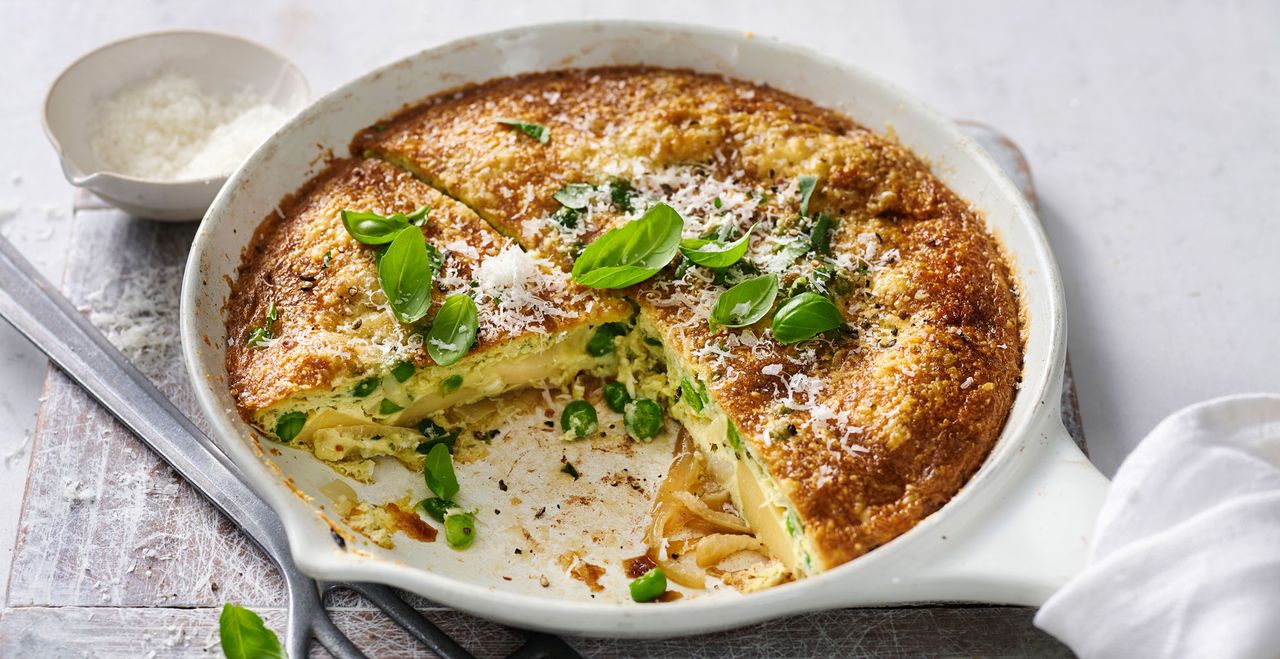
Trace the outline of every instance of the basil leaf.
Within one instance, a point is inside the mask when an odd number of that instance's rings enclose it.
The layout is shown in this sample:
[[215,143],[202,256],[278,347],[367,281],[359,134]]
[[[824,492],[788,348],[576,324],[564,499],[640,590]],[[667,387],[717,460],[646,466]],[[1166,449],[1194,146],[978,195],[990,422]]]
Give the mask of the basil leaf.
[[801,196],[800,211],[801,216],[807,216],[809,207],[810,199],[817,183],[817,177],[809,175],[799,177],[798,183],[799,191]]
[[396,214],[386,217],[372,213],[342,210],[340,214],[344,226],[349,234],[359,242],[370,245],[380,245],[392,242],[402,230],[410,226],[410,221],[402,214]]
[[451,295],[446,299],[436,315],[426,339],[428,353],[437,364],[447,366],[454,364],[467,354],[475,340],[478,327],[478,317],[476,305],[468,295],[459,293]]
[[455,473],[449,448],[445,443],[441,442],[433,445],[427,454],[424,464],[424,477],[427,487],[440,498],[453,499],[460,489]]
[[229,659],[285,659],[285,653],[276,634],[266,627],[261,617],[249,609],[232,604],[225,604],[219,618],[219,635],[223,653]]
[[422,232],[415,227],[408,227],[395,236],[378,262],[378,271],[380,283],[396,318],[406,324],[415,322],[423,317],[430,308],[432,291],[433,263]]
[[772,326],[775,338],[779,343],[790,344],[809,339],[823,332],[837,328],[844,324],[844,319],[834,303],[825,297],[812,292],[803,292],[789,299],[780,307],[773,317]]
[[575,210],[581,210],[587,207],[594,195],[595,189],[593,185],[580,183],[572,183],[563,187],[553,195],[553,198],[567,208]]
[[729,267],[740,260],[748,251],[750,235],[755,228],[754,224],[745,234],[736,240],[728,243],[705,239],[687,239],[680,242],[680,251],[685,257],[699,265],[714,269],[721,269]]
[[818,212],[816,220],[810,234],[810,241],[813,248],[818,254],[830,255],[830,242],[831,234],[834,229],[834,224],[835,220],[830,216],[824,213]]
[[549,139],[549,129],[545,126],[540,124],[513,119],[505,118],[500,118],[495,121],[501,124],[512,126],[521,132],[543,144],[547,143]]
[[776,298],[778,290],[778,277],[773,274],[766,274],[755,278],[744,280],[721,294],[711,312],[710,322],[713,332],[718,326],[731,327],[745,327],[757,322],[769,312]]
[[574,281],[593,288],[624,288],[645,280],[656,274],[673,259],[678,248],[684,221],[677,211],[668,205],[660,203],[647,210],[641,217],[619,228],[611,230],[590,244],[575,261],[572,270],[572,277]]

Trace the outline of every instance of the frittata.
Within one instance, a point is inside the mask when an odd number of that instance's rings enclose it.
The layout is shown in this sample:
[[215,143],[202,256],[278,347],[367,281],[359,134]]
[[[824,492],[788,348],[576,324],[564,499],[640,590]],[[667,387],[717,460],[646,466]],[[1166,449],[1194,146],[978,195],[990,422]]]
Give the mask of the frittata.
[[[944,186],[911,151],[833,111],[765,86],[685,71],[628,67],[557,71],[501,79],[434,96],[359,133],[352,144],[353,160],[337,163],[262,225],[230,298],[228,368],[241,409],[270,434],[281,412],[304,410],[310,417],[298,436],[305,444],[322,426],[377,424],[381,454],[398,454],[411,464],[418,431],[403,429],[439,409],[528,384],[563,385],[582,372],[623,383],[627,400],[655,400],[692,435],[709,473],[730,495],[726,511],[742,516],[769,552],[797,578],[830,569],[891,540],[946,503],[981,464],[999,436],[1021,376],[1023,328],[1014,277],[978,212]],[[341,209],[408,215],[424,205],[431,207],[424,234],[447,255],[433,305],[472,284],[482,330],[474,350],[451,368],[436,367],[413,337],[424,326],[398,322],[380,297],[375,251],[352,240],[339,217]],[[544,287],[537,322],[512,322],[483,293],[495,286],[487,264],[518,256]],[[553,346],[557,352],[533,372],[443,396],[432,394],[450,374],[484,372],[494,353],[527,355]],[[279,319],[268,346],[250,347],[247,341],[274,303]],[[366,378],[382,376],[382,391],[362,403],[343,393]],[[389,387],[387,373],[403,360],[418,369],[409,386]],[[373,403],[384,395],[404,412],[379,417]],[[585,347],[602,333],[614,343],[603,355]]]

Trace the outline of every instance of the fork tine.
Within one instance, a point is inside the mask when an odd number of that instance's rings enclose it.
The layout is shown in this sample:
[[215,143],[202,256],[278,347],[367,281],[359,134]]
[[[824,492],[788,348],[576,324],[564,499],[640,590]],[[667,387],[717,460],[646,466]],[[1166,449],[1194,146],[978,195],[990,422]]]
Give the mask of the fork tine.
[[329,585],[328,587],[348,588],[366,598],[385,613],[389,617],[443,659],[475,659],[471,653],[457,643],[423,615],[403,600],[391,589],[383,585],[366,583],[342,583]]

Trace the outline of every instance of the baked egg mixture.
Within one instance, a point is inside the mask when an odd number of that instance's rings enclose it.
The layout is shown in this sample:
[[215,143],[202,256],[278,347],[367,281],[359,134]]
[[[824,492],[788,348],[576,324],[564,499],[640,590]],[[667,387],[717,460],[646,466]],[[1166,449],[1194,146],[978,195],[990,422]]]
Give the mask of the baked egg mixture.
[[[890,541],[948,502],[981,464],[1000,435],[1021,375],[1023,326],[1011,269],[979,214],[938,180],[910,150],[836,112],[762,85],[686,71],[625,67],[555,71],[500,79],[434,96],[358,133],[347,158],[335,160],[262,222],[246,252],[226,306],[229,385],[244,417],[275,443],[314,454],[337,473],[328,493],[337,531],[383,548],[413,541],[533,563],[527,577],[547,588],[550,573],[567,578],[585,595],[650,603],[716,590],[752,591],[826,571]],[[556,544],[534,528],[557,518],[563,526]],[[358,495],[355,486],[380,483],[383,500]]]

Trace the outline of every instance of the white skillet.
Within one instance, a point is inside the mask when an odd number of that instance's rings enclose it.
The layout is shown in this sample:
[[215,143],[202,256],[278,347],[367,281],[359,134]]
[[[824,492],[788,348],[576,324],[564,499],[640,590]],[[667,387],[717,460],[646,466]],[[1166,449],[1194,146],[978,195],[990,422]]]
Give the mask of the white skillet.
[[[592,21],[523,27],[460,40],[425,51],[372,72],[312,103],[256,151],[222,189],[198,231],[182,283],[181,314],[183,353],[199,404],[211,423],[214,438],[284,521],[296,564],[317,579],[378,582],[394,585],[456,608],[515,626],[584,635],[667,636],[709,631],[817,609],[917,602],[966,601],[1037,605],[1083,566],[1095,519],[1109,483],[1072,444],[1059,419],[1066,341],[1063,293],[1056,265],[1034,211],[995,162],[948,120],[895,87],[855,67],[770,39],[699,27],[644,22]],[[312,175],[327,149],[344,156],[353,134],[399,108],[444,89],[532,70],[641,63],[713,72],[764,83],[839,110],[870,127],[892,126],[901,141],[932,163],[936,175],[981,211],[1012,257],[1029,323],[1023,383],[1000,439],[984,465],[950,503],[892,542],[825,574],[746,596],[726,592],[651,606],[564,596],[561,589],[530,590],[497,577],[520,567],[507,553],[499,566],[477,545],[467,552],[424,553],[423,543],[401,542],[394,551],[350,552],[337,548],[321,512],[332,514],[322,487],[334,474],[300,451],[260,455],[251,429],[239,418],[225,384],[223,305],[241,255],[259,220]],[[283,483],[277,468],[312,499],[308,504]],[[404,480],[368,494],[395,497]]]

